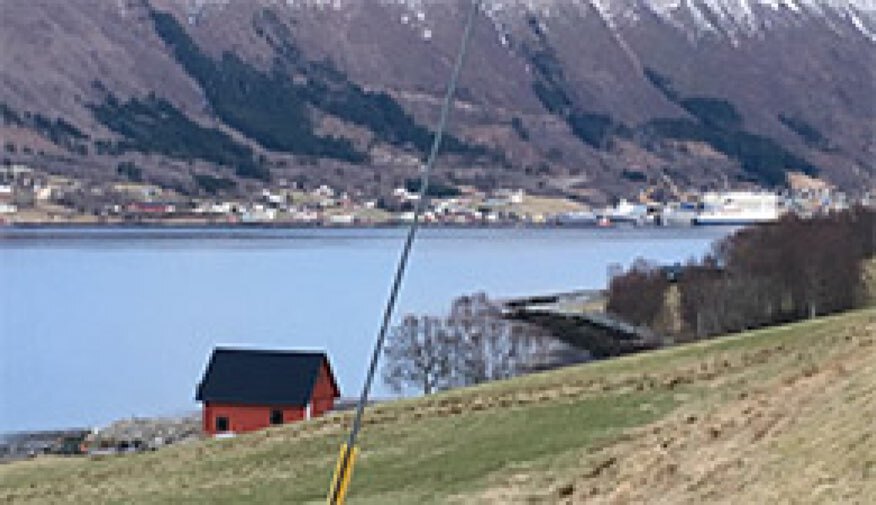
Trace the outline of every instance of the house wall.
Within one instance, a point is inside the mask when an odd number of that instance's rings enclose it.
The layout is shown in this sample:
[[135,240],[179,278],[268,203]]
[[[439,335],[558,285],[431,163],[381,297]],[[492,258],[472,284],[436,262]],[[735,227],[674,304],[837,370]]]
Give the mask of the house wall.
[[240,433],[262,429],[271,426],[270,419],[271,411],[275,409],[282,409],[284,424],[304,419],[305,415],[305,408],[301,407],[227,404],[208,402],[203,409],[203,431],[210,436],[216,435],[216,417],[227,417],[229,421],[229,432]]
[[312,405],[312,409],[311,414],[313,418],[321,415],[327,411],[333,409],[336,393],[329,368],[325,361],[321,367],[314,387],[311,401]]

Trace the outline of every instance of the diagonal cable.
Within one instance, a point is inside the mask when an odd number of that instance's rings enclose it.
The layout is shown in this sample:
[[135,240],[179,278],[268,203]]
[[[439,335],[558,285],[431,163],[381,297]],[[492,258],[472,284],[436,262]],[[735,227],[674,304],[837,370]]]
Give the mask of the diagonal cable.
[[[461,71],[467,52],[476,14],[479,8],[480,0],[472,0],[465,26],[459,51],[450,79],[442,107],[439,121],[427,161],[421,172],[419,194],[415,207],[413,219],[408,231],[391,287],[378,335],[371,357],[365,381],[357,406],[353,423],[340,464],[338,475],[346,475],[361,426],[362,419],[376,371],[380,355],[383,348],[413,244],[426,203],[431,171],[435,163],[443,137]],[[339,477],[332,488],[329,503],[336,505],[344,480]]]

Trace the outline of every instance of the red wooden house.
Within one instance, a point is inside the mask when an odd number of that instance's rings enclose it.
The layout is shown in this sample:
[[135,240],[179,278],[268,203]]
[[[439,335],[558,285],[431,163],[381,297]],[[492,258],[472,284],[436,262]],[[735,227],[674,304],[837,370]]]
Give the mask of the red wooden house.
[[217,348],[213,352],[202,381],[197,388],[196,399],[203,403],[203,431],[211,436],[221,433],[240,433],[318,416],[331,409],[340,392],[325,353]]

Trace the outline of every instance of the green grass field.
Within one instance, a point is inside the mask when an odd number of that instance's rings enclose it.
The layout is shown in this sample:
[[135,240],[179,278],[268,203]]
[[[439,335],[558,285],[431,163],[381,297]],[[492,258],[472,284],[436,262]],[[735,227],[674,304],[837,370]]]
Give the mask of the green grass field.
[[[866,503],[876,489],[876,308],[674,348],[413,399],[379,405],[368,412],[348,504],[515,503]],[[341,414],[226,440],[212,440],[171,447],[157,452],[94,459],[47,457],[0,466],[0,503],[42,504],[61,503],[134,504],[200,503],[209,504],[270,503],[322,503],[349,416]]]

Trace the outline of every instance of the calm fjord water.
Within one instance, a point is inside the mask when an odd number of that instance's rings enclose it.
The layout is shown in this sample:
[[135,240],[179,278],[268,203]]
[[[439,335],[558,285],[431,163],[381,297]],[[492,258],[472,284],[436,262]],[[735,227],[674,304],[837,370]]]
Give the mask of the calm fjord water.
[[[404,234],[401,229],[231,230],[79,230],[0,231],[0,432],[102,424],[122,417],[173,414],[195,409],[194,390],[212,348],[217,345],[327,349],[345,395],[357,395]],[[481,291],[500,297],[604,287],[609,263],[629,264],[638,256],[670,263],[701,254],[730,230],[717,228],[664,229],[630,228],[620,229],[425,229],[418,238],[400,300],[398,314],[421,312],[443,313],[456,295]],[[380,384],[374,393],[382,397],[389,392]]]

